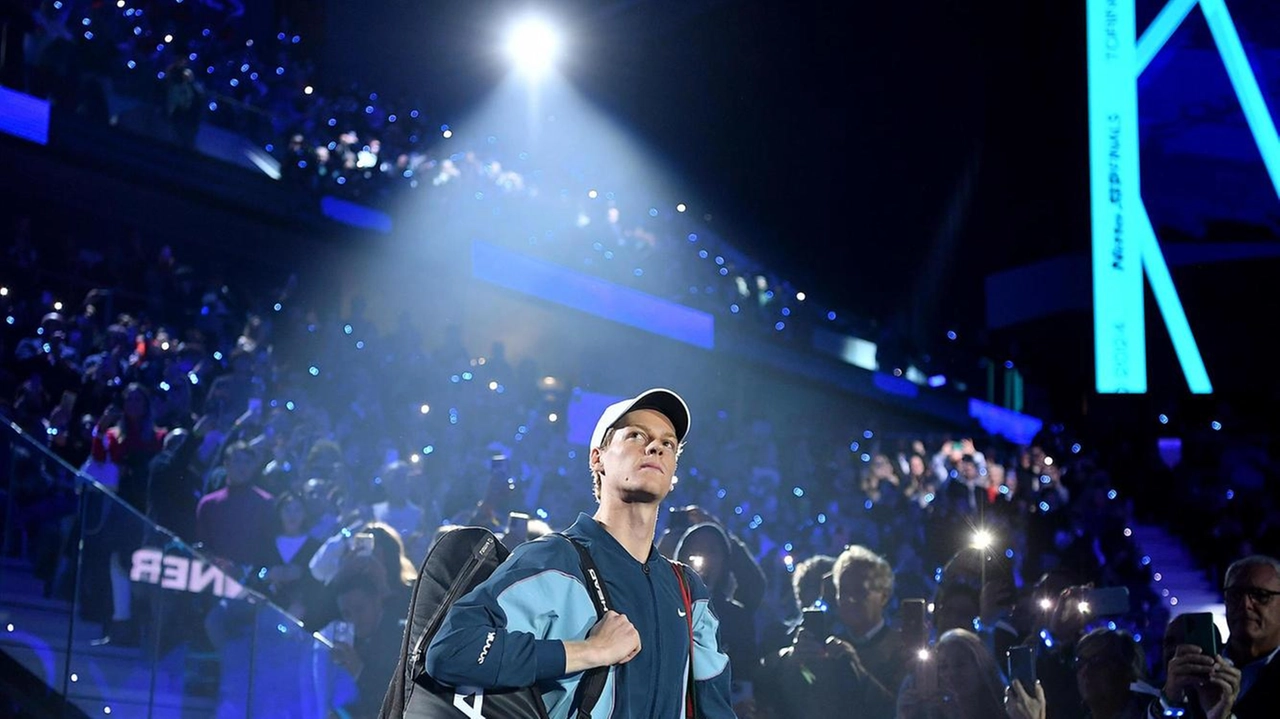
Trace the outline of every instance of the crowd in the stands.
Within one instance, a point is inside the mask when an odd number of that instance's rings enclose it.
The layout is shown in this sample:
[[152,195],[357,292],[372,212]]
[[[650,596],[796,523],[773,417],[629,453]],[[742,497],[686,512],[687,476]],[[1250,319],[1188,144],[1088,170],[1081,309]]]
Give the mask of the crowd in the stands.
[[[551,415],[572,399],[543,393],[544,375],[572,376],[574,368],[539,367],[536,357],[507,358],[498,336],[485,351],[466,348],[455,326],[433,343],[410,321],[377,328],[356,299],[340,316],[305,301],[305,277],[259,287],[234,275],[198,273],[176,248],[136,237],[104,254],[70,240],[71,252],[47,252],[38,227],[23,219],[5,237],[0,296],[0,391],[4,414],[28,435],[4,442],[13,472],[4,497],[14,509],[4,531],[32,562],[50,597],[70,598],[78,506],[72,481],[28,445],[32,440],[94,478],[131,506],[215,560],[229,575],[327,637],[349,621],[365,654],[339,648],[325,656],[327,699],[366,712],[379,700],[387,653],[369,651],[368,636],[395,655],[389,623],[402,616],[414,567],[441,526],[463,523],[506,529],[510,512],[530,513],[532,533],[565,526],[590,496],[581,466],[586,448],[572,445]],[[1003,655],[1013,645],[1034,645],[1051,715],[1074,716],[1093,704],[1081,664],[1094,651],[1133,670],[1133,687],[1164,672],[1154,639],[1163,635],[1170,607],[1153,588],[1152,567],[1132,539],[1133,498],[1120,495],[1092,451],[1053,431],[1022,448],[964,432],[922,431],[920,438],[878,436],[873,427],[853,437],[775,426],[766,419],[706,411],[685,459],[659,546],[701,568],[718,600],[744,715],[800,716],[859,697],[880,716],[912,716],[958,702],[1003,702]],[[143,521],[126,530],[118,515],[83,550],[93,555],[77,601],[83,616],[104,625],[103,642],[132,646],[145,632],[138,616],[154,610],[129,582],[128,557],[159,536]],[[243,607],[230,603],[208,607],[198,641],[236,658]],[[904,651],[920,603],[937,638],[938,676],[924,676]],[[845,643],[808,645],[801,608],[830,608],[831,632]],[[1126,588],[1128,603],[1095,616],[1079,610],[1091,588]],[[806,691],[806,663],[830,663],[830,691]],[[68,293],[68,276],[96,288],[78,297]],[[843,586],[845,572],[860,572],[856,590]],[[1264,611],[1259,593],[1243,603]]]

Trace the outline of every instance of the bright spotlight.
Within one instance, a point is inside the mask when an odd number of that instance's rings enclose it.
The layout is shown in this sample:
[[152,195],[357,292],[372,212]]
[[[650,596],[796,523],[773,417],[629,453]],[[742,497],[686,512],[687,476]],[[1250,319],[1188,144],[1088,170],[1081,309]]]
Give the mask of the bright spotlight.
[[971,541],[971,546],[976,549],[985,550],[991,547],[994,540],[993,534],[985,529],[979,529],[973,535]]
[[536,78],[545,75],[553,66],[560,51],[560,39],[558,33],[544,18],[527,18],[516,23],[509,32],[506,43],[506,53],[518,71],[530,77]]

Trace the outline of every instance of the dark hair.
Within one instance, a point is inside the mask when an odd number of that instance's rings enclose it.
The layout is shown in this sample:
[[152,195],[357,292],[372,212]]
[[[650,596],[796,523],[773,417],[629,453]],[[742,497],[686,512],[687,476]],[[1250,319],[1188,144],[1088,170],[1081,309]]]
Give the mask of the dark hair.
[[1110,655],[1127,670],[1127,678],[1130,683],[1142,679],[1146,674],[1146,666],[1145,657],[1141,648],[1130,633],[1124,630],[1113,630],[1105,628],[1098,628],[1088,633],[1078,642],[1075,654],[1077,659],[1090,655]]
[[387,572],[381,563],[373,557],[357,557],[348,557],[329,586],[334,597],[339,597],[351,591],[363,591],[376,598],[386,597],[388,593]]
[[291,502],[298,502],[303,509],[304,515],[304,524],[309,517],[306,507],[306,503],[302,496],[289,489],[276,496],[274,505],[277,516],[281,513],[286,505]]

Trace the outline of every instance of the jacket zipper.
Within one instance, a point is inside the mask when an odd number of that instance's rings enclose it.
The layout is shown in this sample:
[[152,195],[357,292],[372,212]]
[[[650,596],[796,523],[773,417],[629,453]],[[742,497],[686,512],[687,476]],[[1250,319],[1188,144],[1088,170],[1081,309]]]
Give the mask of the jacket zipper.
[[[643,564],[644,572],[648,581],[651,592],[656,641],[655,666],[655,675],[659,678],[663,677],[663,656],[662,643],[663,631],[659,595],[647,562]],[[655,716],[657,700],[660,691],[655,691],[650,693],[649,709],[646,716]]]

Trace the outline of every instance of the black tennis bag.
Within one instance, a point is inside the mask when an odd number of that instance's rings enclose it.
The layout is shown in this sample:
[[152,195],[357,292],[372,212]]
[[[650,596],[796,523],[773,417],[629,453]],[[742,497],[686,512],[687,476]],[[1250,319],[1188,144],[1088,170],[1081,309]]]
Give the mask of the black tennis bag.
[[[548,715],[539,691],[533,687],[481,691],[454,687],[438,682],[427,674],[425,667],[426,650],[438,631],[451,604],[488,578],[511,553],[491,531],[478,527],[464,527],[444,533],[430,549],[421,566],[409,606],[400,659],[383,701],[378,719],[547,719]],[[602,692],[608,668],[602,667],[587,672],[579,687],[579,708],[589,713]],[[578,550],[585,577],[597,572],[584,547],[564,536]],[[607,597],[598,597],[592,592],[598,614],[602,617],[607,607]]]

